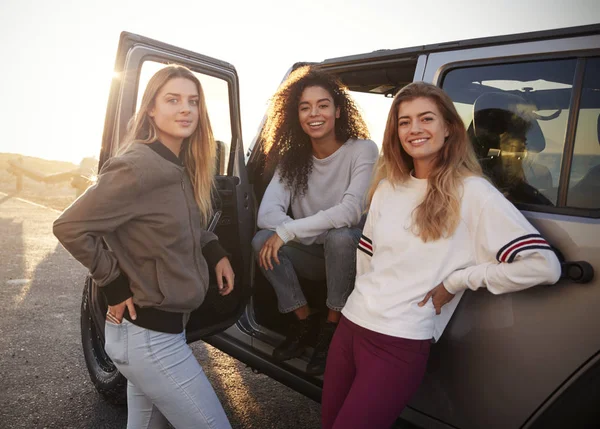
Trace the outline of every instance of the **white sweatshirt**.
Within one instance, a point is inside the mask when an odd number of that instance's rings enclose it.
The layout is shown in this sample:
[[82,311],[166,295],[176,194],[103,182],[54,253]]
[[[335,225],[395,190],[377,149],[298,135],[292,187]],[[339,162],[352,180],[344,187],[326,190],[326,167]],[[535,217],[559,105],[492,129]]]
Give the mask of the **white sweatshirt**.
[[[552,284],[558,280],[561,272],[560,263],[550,246],[524,217],[505,197],[483,178],[471,177],[464,180],[460,223],[452,237],[425,243],[411,231],[413,210],[423,201],[427,188],[427,180],[412,177],[405,183],[394,186],[385,180],[380,183],[373,198],[357,253],[357,276],[355,287],[341,313],[351,321],[368,329],[391,336],[413,339],[431,339],[438,340],[467,288],[474,290],[484,286],[494,294],[516,291],[540,284]],[[417,305],[430,290],[442,282],[448,291],[456,295],[453,300],[442,307],[441,315],[436,315],[431,298],[423,308]]]
[[291,204],[294,220],[287,215],[291,199],[291,190],[282,182],[277,170],[265,192],[259,209],[257,223],[259,228],[275,230],[285,243],[292,240],[308,245],[315,243],[322,244],[326,232],[331,229],[358,225],[365,206],[365,194],[369,184],[374,164],[378,156],[378,148],[372,140],[356,140],[350,139],[331,155],[323,159],[319,159],[313,156],[313,169],[308,178],[308,186],[305,195],[299,198],[295,198]]

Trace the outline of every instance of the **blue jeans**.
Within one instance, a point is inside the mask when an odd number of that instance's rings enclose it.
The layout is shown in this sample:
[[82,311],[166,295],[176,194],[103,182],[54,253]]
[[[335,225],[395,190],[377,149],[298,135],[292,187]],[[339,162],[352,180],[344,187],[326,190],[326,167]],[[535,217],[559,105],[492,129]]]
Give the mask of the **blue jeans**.
[[[280,265],[273,262],[274,270],[261,270],[276,292],[279,311],[286,314],[307,304],[306,299],[301,289],[298,276],[315,281],[327,280],[327,299],[326,304],[329,309],[336,311],[341,311],[345,304],[348,297],[353,289],[356,275],[356,253],[362,230],[358,228],[340,228],[329,230],[325,237],[324,244],[305,245],[291,241],[281,247],[278,253]],[[270,230],[259,230],[253,239],[252,244],[254,252],[257,257],[263,245],[275,232]]]
[[186,342],[185,333],[175,334],[163,333],[143,328],[123,319],[122,324],[118,325],[107,321],[105,325],[105,350],[119,370],[128,380],[127,390],[128,406],[128,429],[167,429],[167,420],[175,429],[191,428],[230,429],[231,427],[223,409],[210,383]]

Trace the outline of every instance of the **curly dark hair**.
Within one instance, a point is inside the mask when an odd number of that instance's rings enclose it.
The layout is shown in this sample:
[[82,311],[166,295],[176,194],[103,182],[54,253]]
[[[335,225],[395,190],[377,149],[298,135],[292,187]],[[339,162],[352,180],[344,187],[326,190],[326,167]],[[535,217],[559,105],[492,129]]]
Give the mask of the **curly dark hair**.
[[346,142],[349,138],[360,139],[369,139],[368,129],[346,87],[335,77],[312,66],[302,66],[293,71],[289,76],[280,86],[270,101],[266,122],[261,134],[267,164],[267,168],[271,170],[278,166],[281,179],[292,191],[292,197],[304,195],[307,189],[308,177],[312,171],[312,146],[309,136],[303,131],[299,120],[298,105],[301,96],[305,88],[317,86],[327,90],[333,98],[334,105],[340,109],[340,116],[335,122],[335,137],[340,142]]

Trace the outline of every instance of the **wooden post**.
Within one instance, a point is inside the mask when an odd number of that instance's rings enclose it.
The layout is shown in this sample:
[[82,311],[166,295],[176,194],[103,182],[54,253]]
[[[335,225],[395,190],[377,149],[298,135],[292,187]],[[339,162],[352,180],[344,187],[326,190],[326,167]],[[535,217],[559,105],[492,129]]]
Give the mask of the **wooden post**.
[[[16,173],[16,192],[20,194],[23,190],[23,175],[22,171],[17,169]],[[20,157],[16,159],[16,164],[17,162],[18,166],[22,166],[23,164],[23,159],[20,155]]]
[[23,189],[23,175],[19,173],[21,172],[16,172],[16,191],[17,193],[21,193]]

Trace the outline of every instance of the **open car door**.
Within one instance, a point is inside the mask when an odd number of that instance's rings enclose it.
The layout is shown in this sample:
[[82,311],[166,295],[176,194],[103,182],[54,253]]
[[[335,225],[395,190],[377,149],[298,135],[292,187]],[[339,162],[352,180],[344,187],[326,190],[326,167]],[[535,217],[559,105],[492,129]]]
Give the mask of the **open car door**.
[[[125,136],[130,119],[134,116],[149,79],[158,70],[168,64],[180,64],[192,70],[202,84],[213,131],[219,149],[215,192],[213,198],[215,209],[220,215],[214,229],[222,245],[231,254],[230,259],[235,275],[235,288],[228,296],[219,295],[216,280],[212,269],[208,294],[200,308],[193,312],[186,328],[188,343],[222,331],[236,322],[244,310],[250,295],[251,241],[255,225],[255,213],[254,202],[245,167],[241,133],[238,80],[235,68],[228,63],[130,33],[123,32],[120,39],[105,120],[99,167],[116,153]],[[122,402],[122,378],[104,351],[104,325],[107,306],[96,285],[88,278],[82,304],[82,339],[85,358],[92,380],[98,390],[114,402]]]

